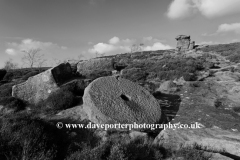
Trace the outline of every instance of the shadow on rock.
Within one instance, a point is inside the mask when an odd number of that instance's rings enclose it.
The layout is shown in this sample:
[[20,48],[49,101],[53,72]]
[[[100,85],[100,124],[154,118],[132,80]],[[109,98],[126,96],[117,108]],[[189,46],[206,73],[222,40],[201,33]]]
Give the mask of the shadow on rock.
[[162,118],[161,122],[166,123],[170,122],[177,114],[181,101],[181,97],[178,95],[168,94],[162,93],[158,91],[158,92],[153,93],[153,95],[158,101],[161,107],[163,116],[162,115],[163,119]]

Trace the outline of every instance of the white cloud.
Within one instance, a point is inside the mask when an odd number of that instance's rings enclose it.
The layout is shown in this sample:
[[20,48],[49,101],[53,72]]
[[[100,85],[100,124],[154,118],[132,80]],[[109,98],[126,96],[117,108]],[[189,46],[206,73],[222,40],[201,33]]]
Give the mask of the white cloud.
[[51,42],[45,42],[37,41],[30,39],[23,39],[20,43],[10,42],[12,43],[7,43],[7,47],[9,47],[4,51],[8,54],[11,55],[15,55],[20,52],[24,50],[35,49],[39,48],[43,50],[52,49],[50,48],[55,48],[55,49],[57,48],[65,50],[68,48],[64,46],[58,46],[58,45]]
[[220,42],[207,41],[203,41],[203,42],[198,43],[195,45],[209,45],[220,44]]
[[233,14],[239,12],[240,12],[239,8],[240,4],[240,1],[238,0],[173,0],[173,1],[170,5],[167,14],[167,16],[172,19],[183,18],[194,15],[192,14],[198,12],[199,12],[203,15],[208,18],[212,18],[221,16]]
[[120,39],[118,37],[114,37],[110,39],[109,42],[111,44],[116,44],[120,42]]
[[134,42],[135,40],[126,39],[120,40],[121,39],[115,36],[108,41],[110,43],[99,43],[95,44],[92,48],[87,51],[92,54],[98,53],[101,54],[110,55],[122,53],[130,52],[130,47]]
[[167,16],[172,19],[183,18],[187,17],[191,15],[192,9],[193,8],[191,4],[189,2],[191,1],[187,0],[174,0],[170,5],[168,11]]
[[156,38],[154,38],[151,36],[147,37],[143,37],[143,43],[154,42],[165,42],[165,40],[160,40]]
[[240,12],[239,8],[240,4],[240,1],[238,0],[194,0],[196,5],[201,13],[205,16],[210,18],[220,16],[226,15],[233,14],[237,12]]
[[111,38],[108,42],[110,43],[99,43],[95,44],[92,48],[88,50],[89,53],[94,54],[96,53],[108,55],[112,55],[117,54],[130,52],[131,50],[132,45],[137,44],[144,43],[143,50],[147,51],[152,50],[161,50],[170,49],[172,48],[168,45],[165,45],[160,42],[161,41],[157,39],[150,36],[151,37],[145,37],[140,40],[130,39],[120,39],[119,37],[115,37]]
[[104,43],[99,43],[95,45],[94,44],[93,49],[88,50],[92,53],[96,53],[97,52],[101,54],[108,52],[111,52],[116,49],[113,45]]
[[221,24],[218,28],[217,33],[230,32],[234,32],[238,34],[240,34],[240,23],[233,23],[231,24]]
[[9,48],[5,50],[6,53],[10,55],[16,55],[16,51],[14,49],[10,48]]
[[161,50],[165,50],[173,48],[172,47],[168,45],[165,45],[159,42],[154,43],[152,46],[148,46],[144,47],[144,51],[150,51]]

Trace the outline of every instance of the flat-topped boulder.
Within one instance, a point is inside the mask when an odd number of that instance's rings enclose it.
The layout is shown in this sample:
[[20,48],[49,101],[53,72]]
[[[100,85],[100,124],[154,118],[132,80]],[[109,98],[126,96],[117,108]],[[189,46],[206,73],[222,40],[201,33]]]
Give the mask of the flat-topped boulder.
[[100,124],[112,123],[131,124],[135,123],[140,124],[151,124],[160,123],[161,115],[161,109],[159,104],[157,100],[144,88],[131,81],[115,76],[108,76],[99,78],[90,83],[85,90],[83,98],[83,107],[89,118],[89,120],[95,123]]
[[114,59],[110,57],[111,58],[99,58],[87,60],[82,61],[77,64],[77,72],[82,75],[87,77],[88,76],[93,73],[95,72],[104,71],[111,71],[115,70],[114,67]]
[[180,40],[185,39],[190,40],[190,36],[188,35],[178,35],[176,38],[176,40]]
[[29,78],[26,82],[13,86],[12,91],[12,96],[26,101],[32,104],[36,104],[42,100],[43,100],[47,99],[52,92],[60,88],[59,87],[59,86],[69,79],[72,75],[72,72],[71,67],[69,63],[64,63],[57,66],[39,74],[35,76]]
[[177,45],[176,49],[179,51],[183,51],[190,50],[194,49],[195,45],[195,41],[191,41],[190,36],[188,35],[180,35],[175,38],[177,41]]

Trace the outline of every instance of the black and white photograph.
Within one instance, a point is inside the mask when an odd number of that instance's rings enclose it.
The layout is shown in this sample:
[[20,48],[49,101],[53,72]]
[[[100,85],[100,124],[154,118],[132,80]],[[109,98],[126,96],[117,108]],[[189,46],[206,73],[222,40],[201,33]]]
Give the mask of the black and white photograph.
[[0,160],[240,160],[240,0],[0,0]]

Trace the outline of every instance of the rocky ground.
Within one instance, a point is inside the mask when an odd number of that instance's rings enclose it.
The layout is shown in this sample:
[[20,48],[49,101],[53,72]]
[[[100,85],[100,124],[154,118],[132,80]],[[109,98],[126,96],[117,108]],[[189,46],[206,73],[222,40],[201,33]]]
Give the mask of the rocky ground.
[[[190,145],[203,151],[207,155],[211,153],[213,159],[240,159],[240,43],[234,43],[225,45],[200,46],[194,50],[184,52],[172,50],[148,52],[140,52],[129,54],[122,54],[94,59],[87,61],[73,61],[66,65],[68,69],[70,65],[72,70],[65,69],[63,72],[56,67],[39,74],[35,84],[34,78],[23,78],[20,76],[13,78],[7,74],[3,77],[4,71],[0,72],[3,79],[1,86],[0,108],[3,118],[7,114],[14,114],[22,109],[12,107],[15,105],[21,106],[19,99],[22,99],[26,101],[34,99],[35,104],[28,104],[23,112],[32,113],[36,116],[48,121],[56,122],[63,121],[67,123],[74,122],[91,121],[91,118],[86,110],[90,108],[84,104],[89,104],[89,98],[87,103],[82,101],[82,97],[87,94],[85,88],[93,81],[100,77],[112,76],[124,78],[136,83],[150,93],[157,101],[161,108],[159,123],[185,124],[200,123],[202,129],[178,129],[174,130],[168,129],[154,133],[154,140],[153,144],[172,148],[178,148],[182,145]],[[118,113],[122,115],[124,121],[129,122],[125,115],[124,111],[115,109],[111,112],[104,112],[99,109],[97,104],[92,104],[95,100],[90,103],[94,109],[90,109],[95,114],[94,122],[98,122],[98,116],[113,120],[113,113]],[[21,88],[22,82],[29,87],[24,87],[19,91],[13,88],[13,93],[9,94],[5,87],[16,85],[14,88]],[[141,136],[146,138],[150,135],[139,132],[135,135],[132,131],[129,135],[134,135],[131,139]],[[60,84],[53,80],[64,76],[69,78],[63,79]],[[70,135],[77,137],[81,136],[79,132],[73,131]],[[5,101],[12,103],[14,105],[9,108]],[[100,133],[102,139],[107,137],[105,133]],[[73,100],[65,102],[60,100],[64,98]],[[36,88],[34,89],[38,94],[33,94],[31,88]],[[142,109],[138,115],[145,115]],[[16,99],[6,98],[11,96],[12,94]],[[132,102],[136,102],[134,98],[126,97],[131,99]],[[75,75],[69,76],[71,71]],[[110,89],[107,84],[104,88]],[[109,98],[115,96],[105,95]],[[36,87],[36,84],[43,87]],[[134,115],[133,111],[130,116]],[[44,77],[42,81],[40,77]],[[106,91],[106,93],[114,93]],[[31,95],[28,90],[31,90]],[[102,101],[107,100],[103,98]]]

